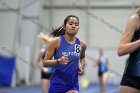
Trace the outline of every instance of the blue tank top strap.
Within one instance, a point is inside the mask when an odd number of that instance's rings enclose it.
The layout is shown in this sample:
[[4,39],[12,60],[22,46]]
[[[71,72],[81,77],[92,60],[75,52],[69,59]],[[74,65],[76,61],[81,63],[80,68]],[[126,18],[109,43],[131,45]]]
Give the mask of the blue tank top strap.
[[77,37],[76,39],[76,44],[77,42],[80,46],[80,41]]
[[62,34],[60,37],[60,45],[64,39],[64,36]]

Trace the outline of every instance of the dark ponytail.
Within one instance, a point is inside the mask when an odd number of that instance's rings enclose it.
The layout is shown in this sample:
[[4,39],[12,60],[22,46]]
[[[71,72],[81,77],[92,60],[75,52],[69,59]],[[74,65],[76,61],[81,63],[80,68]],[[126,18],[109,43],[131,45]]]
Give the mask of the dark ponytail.
[[55,28],[52,29],[53,32],[51,34],[52,36],[57,37],[61,35],[64,35],[65,33],[64,27],[62,26],[58,28],[53,29]]

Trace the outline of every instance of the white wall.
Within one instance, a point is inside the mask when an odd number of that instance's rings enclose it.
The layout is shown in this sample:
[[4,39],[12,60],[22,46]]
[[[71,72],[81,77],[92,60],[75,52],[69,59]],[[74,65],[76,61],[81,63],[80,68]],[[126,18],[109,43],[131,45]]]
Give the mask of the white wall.
[[2,47],[4,47],[11,50],[12,48],[13,50],[13,45],[15,32],[16,26],[17,15],[16,15],[12,13],[4,12],[0,12],[0,21],[1,19],[0,24],[0,52],[4,52],[2,51]]
[[[36,58],[33,57],[37,56],[35,54],[35,52],[38,52],[38,50],[35,51],[36,47],[40,45],[38,44],[37,39],[37,34],[41,31],[42,27],[39,26],[43,24],[41,23],[42,11],[42,5],[43,7],[41,0],[37,0],[33,2],[33,0],[26,0],[28,1],[22,0],[11,0],[9,1],[5,0],[1,0],[0,3],[0,30],[0,53],[1,53],[5,55],[9,55],[12,56],[11,54],[7,52],[2,50],[3,46],[4,47],[9,51],[16,55],[17,58],[16,63],[17,63],[16,66],[15,76],[17,77],[16,80],[17,83],[21,81],[19,80],[25,80],[26,85],[35,84],[41,83],[40,82],[40,77],[39,72],[34,70],[30,64],[34,64],[34,62]],[[39,77],[36,76],[38,73]],[[13,88],[15,85],[16,84],[13,84]],[[31,16],[32,18],[32,19],[30,18]],[[28,62],[23,62],[26,61]],[[14,12],[13,10],[14,8]],[[34,77],[35,76],[37,77]]]
[[94,16],[94,14],[98,17],[96,18],[95,18],[91,16],[90,17],[90,32],[89,36],[90,40],[89,45],[91,47],[101,47],[99,46],[106,47],[113,47],[111,48],[117,47],[119,42],[120,38],[124,31],[125,25],[129,17],[132,13],[132,10],[124,9],[117,9],[113,10],[109,9],[103,9],[99,10],[90,10],[90,11]]

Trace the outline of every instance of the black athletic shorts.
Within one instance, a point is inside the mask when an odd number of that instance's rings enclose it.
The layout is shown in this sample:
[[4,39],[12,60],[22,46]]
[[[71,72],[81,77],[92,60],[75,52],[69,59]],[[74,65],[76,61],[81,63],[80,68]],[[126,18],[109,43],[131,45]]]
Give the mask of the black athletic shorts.
[[99,70],[98,75],[99,77],[103,75],[103,74],[107,72],[107,70],[103,72],[100,72]]
[[42,70],[41,74],[41,78],[44,79],[50,79],[50,78],[52,74],[53,73],[44,73]]
[[122,80],[121,79],[121,84],[119,85],[126,86],[127,86],[138,89],[139,91],[140,89],[140,77],[135,76],[131,75],[128,75],[124,74]]

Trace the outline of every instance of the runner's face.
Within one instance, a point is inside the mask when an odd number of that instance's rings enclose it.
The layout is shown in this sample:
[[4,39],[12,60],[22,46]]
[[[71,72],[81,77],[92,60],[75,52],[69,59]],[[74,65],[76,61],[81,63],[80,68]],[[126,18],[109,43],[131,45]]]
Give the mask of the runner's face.
[[70,17],[70,18],[66,25],[65,30],[67,34],[72,35],[76,35],[79,29],[79,23],[77,19],[78,18],[72,17]]

